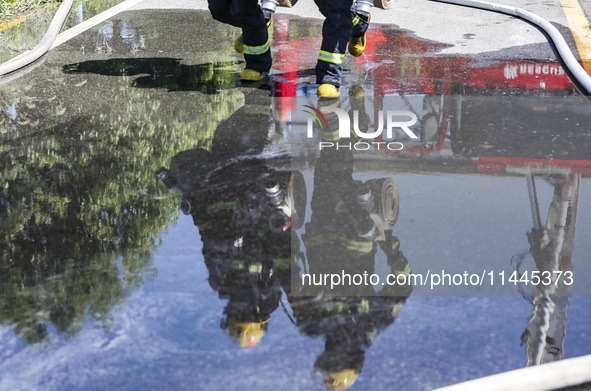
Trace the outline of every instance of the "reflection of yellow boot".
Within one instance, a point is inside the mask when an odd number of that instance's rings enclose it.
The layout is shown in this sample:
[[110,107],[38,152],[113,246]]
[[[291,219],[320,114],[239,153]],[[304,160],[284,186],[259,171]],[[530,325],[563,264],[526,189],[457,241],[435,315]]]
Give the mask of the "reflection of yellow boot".
[[267,76],[268,72],[261,72],[251,69],[245,69],[241,72],[240,79],[244,81],[257,81],[261,80],[266,76]]
[[318,88],[317,95],[318,97],[325,98],[334,98],[339,97],[339,88],[331,84],[323,84]]
[[349,90],[349,96],[353,98],[365,98],[366,95],[364,89],[359,85],[353,85]]

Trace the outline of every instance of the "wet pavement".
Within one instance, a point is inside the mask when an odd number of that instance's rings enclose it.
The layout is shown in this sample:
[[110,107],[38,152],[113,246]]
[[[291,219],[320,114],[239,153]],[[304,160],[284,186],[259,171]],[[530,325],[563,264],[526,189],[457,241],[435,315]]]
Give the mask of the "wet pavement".
[[[0,19],[0,63],[3,63],[32,48],[40,42],[48,28],[60,4],[54,2],[17,16],[4,20]],[[105,0],[89,2],[90,1],[76,0],[73,4],[70,15],[65,24],[63,30],[66,30],[79,25],[96,15],[122,2],[122,0]]]
[[[270,79],[248,86],[238,80],[243,64],[231,45],[239,32],[212,22],[207,11],[141,11],[122,13],[59,46],[29,75],[0,86],[0,253],[0,389],[88,390],[101,389],[240,389],[249,390],[338,388],[427,390],[513,369],[591,354],[589,252],[591,210],[585,198],[591,189],[590,103],[577,90],[557,61],[439,54],[447,46],[387,25],[376,25],[369,31],[367,53],[358,60],[347,55],[341,100],[317,101],[313,73],[321,31],[321,22],[284,15],[276,17],[273,36],[274,66]],[[214,39],[200,39],[204,30]]]

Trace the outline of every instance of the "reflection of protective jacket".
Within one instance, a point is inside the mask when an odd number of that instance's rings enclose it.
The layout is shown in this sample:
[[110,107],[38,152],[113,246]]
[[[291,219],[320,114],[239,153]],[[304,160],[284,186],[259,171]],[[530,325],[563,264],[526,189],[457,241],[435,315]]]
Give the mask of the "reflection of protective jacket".
[[285,264],[289,265],[291,239],[289,229],[290,218],[296,215],[273,193],[271,198],[265,188],[269,182],[278,183],[279,188],[286,188],[293,183],[293,175],[290,171],[274,170],[260,155],[267,144],[270,126],[270,96],[268,91],[254,89],[245,96],[245,105],[217,127],[210,152],[203,149],[184,151],[173,158],[170,170],[162,170],[159,175],[169,187],[175,188],[183,197],[181,207],[184,213],[192,215],[194,223],[199,229],[203,246],[203,255],[209,274],[209,284],[224,299],[228,299],[221,324],[222,328],[227,329],[232,338],[243,346],[255,346],[261,338],[270,315],[278,306],[281,295],[280,277]]
[[366,20],[362,19],[355,13],[352,0],[314,0],[320,11],[325,17],[322,34],[323,38],[316,68],[317,83],[322,84],[327,83],[340,87],[343,69],[342,63],[346,52],[348,42],[352,35],[357,37],[362,36],[368,28],[368,24]]
[[[323,148],[314,167],[314,188],[311,203],[311,216],[302,238],[305,249],[305,256],[302,263],[305,273],[317,277],[325,275],[360,275],[373,273],[378,249],[386,258],[388,273],[392,275],[409,275],[410,265],[400,250],[399,240],[393,236],[393,229],[398,217],[399,197],[395,182],[391,178],[369,180],[365,182],[353,179],[353,153],[351,149]],[[297,279],[289,299],[298,328],[306,335],[324,337],[326,350],[316,359],[315,367],[328,389],[342,390],[351,386],[361,371],[365,357],[365,349],[369,347],[381,331],[394,322],[400,308],[412,291],[411,284],[395,285],[379,285],[380,292],[376,292],[371,284],[355,286],[345,282],[331,288],[330,281],[314,286],[306,286],[303,279]],[[334,114],[324,113],[329,127],[321,135],[325,140],[339,128]],[[356,105],[355,109],[365,109]]]
[[261,72],[266,72],[271,68],[272,62],[270,50],[270,43],[268,35],[267,24],[262,11],[257,0],[208,0],[209,8],[213,18],[223,23],[242,28],[244,43],[244,55],[246,63],[246,68],[255,70]]
[[[410,274],[410,265],[400,250],[398,239],[392,236],[392,226],[383,222],[375,204],[398,203],[394,182],[390,180],[371,180],[369,184],[353,180],[351,167],[347,162],[350,158],[350,151],[324,149],[315,167],[314,192],[311,204],[312,216],[302,237],[306,250],[309,272],[313,277],[328,274],[365,275],[374,273],[375,258],[379,247],[386,256],[390,275]],[[319,289],[325,294],[357,295],[370,296],[375,294],[374,287],[368,284],[354,286],[350,283],[343,283],[330,289],[325,284],[309,291],[317,293]],[[412,289],[410,285],[401,286],[384,284],[379,286],[381,295],[408,296]],[[364,196],[369,191],[371,195],[368,202],[364,203]],[[386,276],[381,275],[382,283]]]
[[269,316],[278,307],[281,291],[277,267],[289,258],[290,246],[290,234],[277,229],[269,223],[275,209],[268,204],[268,200],[258,180],[268,171],[262,161],[254,160],[240,164],[240,170],[229,168],[218,177],[219,182],[209,182],[210,190],[206,189],[192,194],[184,194],[185,202],[192,206],[186,210],[192,214],[195,225],[198,226],[203,244],[203,256],[208,269],[210,286],[217,291],[220,297],[228,299],[221,326],[228,330],[231,337],[244,346],[254,346],[262,336]]
[[[220,297],[229,299],[224,312],[225,317],[222,321],[222,327],[229,329],[230,335],[242,345],[254,346],[258,341],[248,333],[266,322],[278,305],[281,293],[278,275],[275,271],[276,265],[289,255],[290,247],[288,234],[279,235],[268,232],[261,232],[259,221],[236,221],[236,214],[242,207],[239,201],[231,201],[226,197],[216,197],[208,200],[198,200],[209,204],[206,216],[194,216],[195,223],[199,226],[203,245],[203,255],[208,269],[210,286],[217,291]],[[261,337],[265,326],[260,329]]]
[[[313,276],[332,274],[361,275],[374,273],[375,258],[379,247],[386,256],[390,275],[410,274],[410,265],[400,250],[398,239],[391,235],[398,217],[399,199],[397,187],[391,178],[369,180],[365,182],[353,179],[353,150],[346,148],[325,148],[320,151],[320,156],[315,165],[314,172],[314,190],[311,202],[312,215],[302,238],[305,245],[309,268],[306,272]],[[373,286],[366,284],[353,286],[349,283],[334,286],[328,291],[326,285],[314,287],[302,286],[306,294],[318,294],[320,290],[324,294],[372,296],[376,293]],[[404,286],[379,284],[381,295],[408,296],[413,288],[409,285]],[[338,121],[335,114],[325,110],[325,116],[328,127],[320,132],[322,138],[327,139],[338,131]],[[364,105],[352,98],[352,107],[364,113]],[[331,106],[340,105],[338,99]]]

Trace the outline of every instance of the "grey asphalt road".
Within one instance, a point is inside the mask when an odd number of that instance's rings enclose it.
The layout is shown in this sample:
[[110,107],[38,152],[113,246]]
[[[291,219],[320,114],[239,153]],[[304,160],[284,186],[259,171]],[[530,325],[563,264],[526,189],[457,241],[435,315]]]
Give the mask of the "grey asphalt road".
[[[374,7],[372,11],[372,23],[389,24],[409,32],[418,38],[444,44],[438,55],[457,55],[487,58],[486,57],[524,59],[554,59],[555,57],[544,33],[534,26],[522,20],[508,15],[475,9],[428,0],[396,0],[390,9],[384,10]],[[556,26],[563,35],[576,57],[579,58],[579,53],[571,30],[573,26],[567,19],[565,9],[572,8],[573,2],[583,10],[576,22],[588,42],[591,42],[591,36],[587,15],[591,15],[591,0],[550,0],[540,1],[518,0],[500,0],[500,4],[521,8],[546,19]],[[182,0],[171,0],[164,2],[157,0],[127,0],[118,6],[120,10],[163,9],[207,9],[207,0],[196,0],[189,2]],[[323,19],[313,0],[299,0],[293,8],[280,7],[277,12],[305,18]],[[85,27],[77,25],[78,29],[63,34],[58,40],[57,45]]]
[[[543,33],[530,24],[512,16],[427,0],[396,0],[391,8],[387,10],[372,8],[372,22],[392,25],[411,32],[420,38],[449,45],[439,53],[443,55],[461,55],[476,56],[493,52],[498,59],[500,52],[504,52],[503,57],[546,59],[554,56]],[[524,0],[500,0],[500,4],[521,8],[547,19],[559,29],[577,56],[578,54],[561,0],[532,1]],[[136,5],[134,9],[157,8],[190,8],[207,9],[206,0],[196,0],[190,3],[182,0],[171,0],[164,4],[157,0],[145,0]],[[278,12],[309,18],[323,18],[312,0],[301,0],[292,8],[280,8]],[[579,3],[585,14],[589,16],[591,9],[591,0],[581,0]],[[581,20],[586,20],[588,25],[588,19],[584,16]]]

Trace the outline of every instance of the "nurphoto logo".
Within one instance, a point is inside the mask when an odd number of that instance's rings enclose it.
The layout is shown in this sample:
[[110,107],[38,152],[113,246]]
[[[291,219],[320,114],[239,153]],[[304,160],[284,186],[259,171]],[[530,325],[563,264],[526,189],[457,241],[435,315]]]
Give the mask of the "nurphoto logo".
[[[366,150],[373,149],[386,149],[397,151],[401,150],[405,147],[401,142],[395,141],[390,142],[382,141],[374,141],[381,138],[384,131],[384,111],[380,110],[377,116],[377,125],[373,131],[364,131],[360,129],[359,122],[359,110],[352,110],[353,118],[351,119],[349,113],[342,109],[334,107],[323,107],[321,111],[311,106],[305,106],[313,111],[303,110],[310,115],[307,122],[307,138],[313,138],[314,130],[314,123],[317,123],[321,131],[331,131],[335,133],[334,136],[335,140],[327,141],[321,141],[319,144],[319,149],[329,148],[344,149]],[[411,139],[418,139],[418,136],[409,128],[417,123],[417,117],[412,111],[398,110],[387,110],[385,115],[386,119],[385,134],[387,140],[392,140],[394,136],[394,129],[399,129],[403,131],[405,135]],[[329,125],[325,115],[336,115],[338,122],[338,129],[329,129]],[[352,138],[351,128],[357,137],[362,139],[354,143],[340,142]]]

